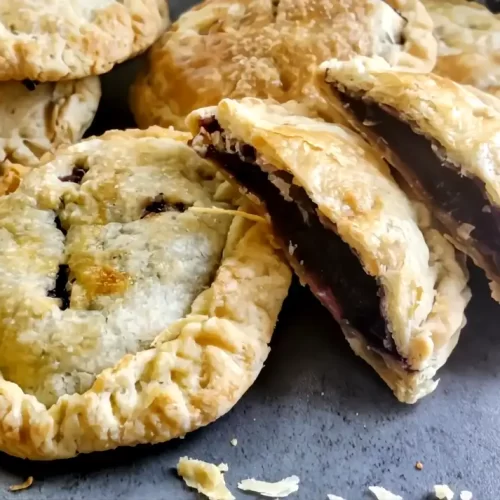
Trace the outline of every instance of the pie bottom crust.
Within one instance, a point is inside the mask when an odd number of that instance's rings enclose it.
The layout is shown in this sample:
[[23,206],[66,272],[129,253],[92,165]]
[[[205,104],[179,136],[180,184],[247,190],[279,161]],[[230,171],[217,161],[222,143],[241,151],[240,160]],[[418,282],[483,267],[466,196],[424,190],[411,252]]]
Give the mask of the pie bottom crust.
[[0,378],[0,450],[15,456],[37,460],[69,458],[79,454],[147,443],[160,443],[178,437],[212,422],[230,410],[252,384],[261,370],[269,352],[269,343],[283,302],[291,281],[291,272],[278,249],[272,244],[268,225],[236,216],[230,228],[222,261],[211,287],[200,294],[193,303],[191,313],[171,325],[156,338],[151,348],[133,355],[126,355],[113,367],[103,371],[89,390],[82,394],[64,395],[49,409],[31,395],[26,394],[18,385]]

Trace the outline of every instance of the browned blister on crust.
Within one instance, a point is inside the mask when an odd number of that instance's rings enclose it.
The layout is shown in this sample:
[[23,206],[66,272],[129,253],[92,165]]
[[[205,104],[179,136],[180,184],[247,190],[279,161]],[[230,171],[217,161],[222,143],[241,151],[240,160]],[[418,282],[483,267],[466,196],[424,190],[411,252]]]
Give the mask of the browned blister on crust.
[[186,144],[189,134],[154,128],[143,131],[110,132],[58,151],[55,157],[29,173],[15,192],[0,198],[0,298],[0,450],[14,455],[43,461],[124,446],[167,441],[208,424],[230,410],[258,376],[269,351],[268,345],[292,275],[272,241],[268,225],[224,212],[232,208],[247,212],[252,208],[240,204],[240,195],[227,185],[209,162],[201,160]]
[[252,98],[238,100],[224,99],[218,106],[197,110],[187,118],[194,137],[192,144],[200,155],[215,162],[269,217],[277,240],[282,246],[293,268],[339,323],[352,348],[375,368],[401,401],[412,403],[435,389],[437,383],[433,378],[455,347],[465,320],[464,311],[470,297],[465,269],[453,247],[442,234],[431,226],[429,214],[421,204],[411,202],[392,178],[388,167],[373,148],[359,136],[346,127],[300,116],[293,105],[281,105]]
[[185,117],[192,111],[204,106],[215,105],[224,97],[239,98],[249,96],[274,99],[280,102],[295,100],[307,104],[313,113],[325,114],[331,110],[325,103],[315,84],[314,70],[318,64],[332,57],[349,58],[358,53],[369,56],[378,55],[395,65],[427,71],[434,67],[436,56],[436,42],[432,35],[432,23],[420,0],[260,0],[209,0],[201,3],[185,13],[153,47],[150,52],[148,65],[138,78],[131,95],[131,105],[138,124],[142,127],[151,125],[174,126],[179,129],[185,129]]
[[433,74],[409,73],[392,69],[382,60],[359,58],[349,62],[333,61],[325,63],[320,70],[319,77],[330,90],[330,103],[367,138],[400,174],[416,196],[425,202],[455,245],[473,259],[476,264],[484,269],[490,279],[494,298],[499,300],[500,264],[500,103],[494,96]]

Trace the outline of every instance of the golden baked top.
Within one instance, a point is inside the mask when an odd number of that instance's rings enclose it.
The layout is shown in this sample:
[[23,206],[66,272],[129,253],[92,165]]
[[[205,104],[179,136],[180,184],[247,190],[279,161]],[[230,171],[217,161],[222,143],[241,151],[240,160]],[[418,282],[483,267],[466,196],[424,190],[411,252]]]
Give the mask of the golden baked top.
[[110,132],[58,151],[54,158],[30,172],[16,191],[0,199],[0,451],[33,458],[54,458],[130,444],[165,441],[212,421],[230,409],[257,376],[268,351],[268,343],[290,281],[290,272],[271,243],[267,224],[234,217],[223,210],[239,208],[239,195],[222,180],[211,164],[201,159],[185,144],[190,135],[162,129],[142,131]]
[[107,72],[116,64],[144,50],[151,45],[167,26],[169,21],[167,0],[8,0],[0,3],[0,81],[29,79],[43,81],[54,81],[62,79],[74,79]]
[[434,71],[438,74],[452,79],[460,83],[469,84],[484,90],[500,96],[500,15],[492,13],[485,7],[475,1],[459,0],[422,0],[434,22],[434,33],[438,41],[438,60]]
[[203,106],[214,105],[223,97],[238,98],[248,96],[274,99],[280,102],[291,100],[304,101],[320,111],[327,111],[314,83],[314,70],[318,64],[331,57],[348,58],[357,53],[382,56],[392,64],[423,70],[431,70],[435,63],[436,43],[432,35],[432,23],[425,9],[419,0],[243,0],[206,0],[184,14],[153,47],[149,55],[149,67],[140,75],[132,92],[131,103],[138,124],[143,127],[154,124],[185,129],[184,118],[192,111]]

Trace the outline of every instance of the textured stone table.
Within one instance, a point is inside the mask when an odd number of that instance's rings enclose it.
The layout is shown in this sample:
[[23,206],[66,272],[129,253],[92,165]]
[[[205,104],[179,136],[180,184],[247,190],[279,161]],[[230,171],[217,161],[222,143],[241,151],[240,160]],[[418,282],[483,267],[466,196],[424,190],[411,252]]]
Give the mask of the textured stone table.
[[[469,323],[455,352],[440,373],[442,381],[436,392],[414,407],[401,405],[367,365],[352,354],[334,322],[307,290],[295,284],[283,310],[268,362],[257,382],[231,413],[214,424],[179,440],[162,445],[119,450],[55,463],[31,463],[0,454],[0,498],[51,500],[102,500],[107,499],[188,500],[200,498],[176,477],[174,468],[179,457],[186,455],[217,463],[228,462],[227,482],[238,499],[255,498],[236,491],[237,481],[249,477],[275,481],[294,474],[301,478],[300,491],[289,499],[325,500],[327,492],[341,495],[350,500],[373,498],[366,491],[367,485],[382,485],[410,500],[424,500],[435,483],[448,483],[457,493],[462,489],[470,489],[478,500],[497,500],[500,495],[500,325],[500,308],[489,297],[486,281],[480,272],[472,271],[473,300],[468,310]],[[105,103],[93,131],[98,132],[107,127],[130,126],[130,116],[122,110],[126,104],[127,84],[137,64],[128,63],[104,78]],[[31,474],[36,480],[29,490],[14,494],[7,491],[9,485],[21,482]],[[173,5],[174,15],[189,4],[180,1]],[[417,460],[425,464],[422,471],[415,470]],[[239,444],[234,448],[229,442],[236,437]]]

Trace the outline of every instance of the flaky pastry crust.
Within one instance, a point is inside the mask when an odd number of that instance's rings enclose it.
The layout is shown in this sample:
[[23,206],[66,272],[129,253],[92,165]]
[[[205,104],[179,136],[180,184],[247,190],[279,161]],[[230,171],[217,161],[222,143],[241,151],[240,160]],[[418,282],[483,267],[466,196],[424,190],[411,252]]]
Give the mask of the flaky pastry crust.
[[[437,383],[433,379],[437,369],[443,365],[456,344],[461,329],[465,322],[464,311],[470,297],[466,271],[456,259],[454,249],[439,232],[431,227],[429,215],[423,206],[411,203],[392,178],[387,165],[361,137],[344,127],[291,114],[285,107],[256,99],[247,98],[240,101],[225,99],[217,106],[196,111],[188,117],[191,132],[196,135],[209,117],[214,117],[230,138],[251,146],[258,152],[261,163],[293,174],[293,183],[304,188],[322,216],[332,223],[338,234],[358,257],[366,273],[376,278],[384,297],[381,308],[399,355],[405,359],[406,366],[390,354],[370,348],[361,332],[356,331],[346,322],[341,325],[348,340],[355,352],[373,366],[402,402],[412,403],[433,390]],[[287,254],[296,271],[304,278],[304,268],[292,259],[293,251],[288,250]],[[318,253],[323,246],[318,241]],[[282,242],[286,250],[289,242]]]
[[[211,285],[195,299],[187,315],[175,320],[157,336],[150,348],[127,354],[115,364],[98,374],[90,388],[84,392],[61,395],[52,405],[47,406],[13,382],[0,376],[0,449],[12,455],[40,460],[72,457],[77,454],[145,443],[163,442],[208,424],[231,409],[256,378],[268,354],[268,345],[284,298],[290,285],[291,274],[280,253],[271,243],[268,225],[235,216],[225,240],[221,262]],[[55,204],[66,202],[66,209],[59,208],[60,225],[65,226],[73,220],[78,234],[85,230],[85,220],[97,220],[97,226],[87,226],[93,231],[115,231],[120,224],[112,220],[129,220],[134,214],[133,197],[145,191],[147,175],[155,175],[154,160],[163,157],[159,164],[174,168],[177,160],[185,166],[176,190],[168,196],[186,201],[192,194],[209,203],[208,195],[214,187],[219,199],[230,199],[231,191],[206,179],[214,169],[195,155],[185,144],[190,135],[156,128],[143,131],[110,132],[59,151],[54,159],[32,171],[15,193],[0,199],[0,210],[12,209],[13,223],[18,212],[36,212],[41,224]],[[5,246],[14,245],[24,238],[23,253],[32,250],[42,241],[37,256],[22,272],[28,273],[32,282],[23,281],[27,297],[35,297],[37,272],[47,272],[39,255],[49,252],[45,266],[50,266],[50,251],[43,248],[45,236],[52,242],[57,238],[50,234],[31,240],[29,223],[21,233],[5,222],[0,231],[4,259],[11,259],[11,269],[16,273],[16,257]],[[81,310],[72,301],[90,300],[88,296],[74,296],[74,288],[84,284],[76,267],[72,269],[80,283],[72,282],[71,311],[54,309],[54,299],[47,297],[37,304],[26,302],[26,310],[43,316],[49,310],[48,323],[60,321],[63,314],[97,314],[102,305],[94,301],[89,311]],[[85,164],[89,168],[79,194],[71,203],[71,189],[61,199],[58,177],[75,163],[82,169]],[[98,284],[117,293],[116,307],[120,307],[120,282],[109,279]],[[12,349],[16,342],[29,341],[29,333],[6,344],[6,329],[0,331],[2,349]],[[199,216],[207,230],[219,227],[221,216]],[[127,183],[123,176],[127,169],[135,176],[134,196],[127,195]],[[116,170],[112,184],[125,190],[123,197],[102,180],[110,174],[110,166]],[[206,186],[206,193],[185,191],[197,178]],[[38,359],[25,358],[22,376],[29,372],[31,363],[43,362],[49,351]],[[87,255],[87,270],[93,273],[89,291],[100,279]],[[65,349],[67,357],[84,348],[88,339]],[[154,223],[158,210],[151,206],[152,215],[141,216],[140,224]],[[178,214],[172,212],[172,224],[182,217],[193,218],[187,210]],[[76,242],[72,224],[65,237]],[[2,271],[0,289],[10,277]],[[2,299],[2,315],[11,306]],[[120,237],[125,238],[133,226],[128,225]],[[126,323],[133,329],[135,317],[129,317]],[[149,266],[138,261],[141,273]],[[163,237],[157,228],[152,238]],[[61,363],[72,362],[70,358],[60,358]],[[165,275],[176,274],[175,267]],[[117,238],[104,245],[115,245]],[[71,255],[71,240],[66,251]],[[172,183],[162,185],[174,190]],[[9,366],[9,359],[0,362]],[[39,380],[43,372],[37,371]]]
[[[434,147],[439,147],[441,156],[459,168],[462,175],[478,182],[483,186],[485,205],[488,201],[492,207],[500,207],[500,104],[495,96],[488,96],[482,91],[465,86],[434,74],[409,73],[391,68],[383,60],[360,57],[348,62],[333,60],[325,63],[320,67],[319,76],[330,88],[330,102],[348,121],[371,141],[373,146],[398,169],[401,162],[372,134],[370,126],[357,121],[348,107],[344,106],[334,88],[336,86],[369,101],[392,108],[420,134],[433,141]],[[476,264],[483,268],[492,282],[493,297],[500,297],[495,290],[500,279],[483,254],[468,242],[468,234],[462,236],[452,214],[440,213],[437,217],[446,227],[455,246],[470,256]],[[425,203],[432,202],[424,198]]]
[[44,154],[60,146],[72,144],[80,140],[95,116],[101,95],[99,77],[89,77],[84,79],[65,82],[24,85],[20,82],[0,82],[0,165],[5,162],[31,166],[36,165]]
[[434,23],[434,34],[438,41],[438,59],[434,72],[442,76],[450,78],[457,82],[474,86],[500,97],[500,57],[497,40],[500,35],[500,15],[492,13],[484,6],[474,1],[460,0],[422,0]]
[[249,96],[274,99],[280,102],[295,100],[304,102],[321,115],[331,110],[324,102],[315,85],[314,70],[318,64],[331,57],[348,58],[357,53],[369,56],[380,55],[392,64],[429,72],[435,63],[437,49],[430,18],[419,0],[269,0],[207,0],[185,13],[153,47],[149,55],[149,65],[138,78],[131,95],[131,105],[138,124],[143,127],[155,124],[185,129],[185,117],[193,110],[218,103],[224,97],[239,98]]
[[0,81],[28,79],[42,81],[57,81],[63,79],[75,79],[107,72],[116,64],[141,52],[151,45],[169,24],[168,4],[166,0],[74,0],[55,0],[40,2],[29,0],[9,0],[0,5]]

